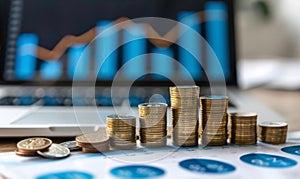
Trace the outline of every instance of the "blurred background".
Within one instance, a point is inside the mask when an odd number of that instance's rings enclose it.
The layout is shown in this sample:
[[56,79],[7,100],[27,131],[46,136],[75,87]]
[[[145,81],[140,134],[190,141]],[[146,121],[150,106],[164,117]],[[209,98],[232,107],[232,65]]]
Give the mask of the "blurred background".
[[288,59],[293,58],[300,59],[300,7],[300,0],[236,0],[236,25],[238,50],[240,59],[275,59],[273,58]]
[[300,0],[235,0],[236,14],[236,35],[238,59],[240,58],[238,70],[239,83],[242,88],[246,89],[258,87],[262,87],[270,89],[291,90],[300,90],[300,20]]

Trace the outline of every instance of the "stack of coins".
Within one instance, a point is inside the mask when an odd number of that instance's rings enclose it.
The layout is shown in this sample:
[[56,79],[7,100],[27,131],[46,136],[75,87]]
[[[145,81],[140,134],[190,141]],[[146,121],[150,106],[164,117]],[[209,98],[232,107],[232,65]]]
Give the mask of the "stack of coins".
[[229,126],[230,131],[229,136],[230,141],[232,144],[243,145],[252,145],[256,144],[257,140],[257,114],[253,113],[242,112],[240,113],[230,113],[229,116],[230,128]]
[[105,130],[99,130],[99,131],[92,133],[84,134],[76,137],[76,145],[82,148],[82,152],[87,153],[92,153],[105,152],[109,150],[109,139],[107,135]]
[[198,146],[198,132],[199,120],[198,122],[199,114],[199,100],[200,88],[197,86],[177,86],[175,87],[170,87],[171,110],[172,126],[173,130],[172,133],[172,141],[173,145],[178,146]]
[[50,139],[38,137],[34,137],[36,138],[29,138],[22,140],[21,141],[17,143],[17,148],[15,152],[17,155],[24,156],[33,156],[37,155],[37,151],[42,151],[46,150],[52,145],[52,141]]
[[161,147],[166,146],[167,138],[167,128],[166,130],[167,122],[167,104],[163,103],[144,103],[139,105],[138,106],[139,115],[140,129],[140,141],[142,146],[147,147]]
[[201,124],[199,129],[201,136],[201,141],[202,145],[213,146],[219,146],[226,145],[228,136],[227,131],[227,125],[228,121],[227,116],[228,101],[228,97],[226,96],[203,96],[205,97],[200,97],[200,112]]
[[109,136],[110,146],[114,149],[132,149],[136,148],[136,119],[134,116],[128,115],[120,115],[115,114],[111,115],[108,115],[106,119],[107,129],[108,134]]
[[258,140],[265,143],[276,144],[282,144],[286,142],[287,132],[288,128],[288,124],[284,122],[264,122],[258,125]]

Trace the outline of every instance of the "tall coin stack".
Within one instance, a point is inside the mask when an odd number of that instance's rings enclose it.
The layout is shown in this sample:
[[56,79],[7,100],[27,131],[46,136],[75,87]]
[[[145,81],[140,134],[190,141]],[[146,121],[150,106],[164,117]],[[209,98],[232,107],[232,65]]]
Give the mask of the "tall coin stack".
[[111,115],[108,115],[106,118],[107,132],[109,136],[109,140],[111,148],[116,149],[131,149],[136,148],[136,119],[134,116],[126,115],[120,115],[115,114]]
[[139,116],[140,128],[140,141],[142,146],[147,147],[153,148],[156,147],[161,147],[166,146],[167,138],[167,104],[163,103],[144,103],[138,105]]
[[287,132],[288,128],[288,124],[284,122],[264,122],[258,125],[258,140],[265,143],[276,144],[282,144],[286,142]]
[[219,146],[226,145],[228,136],[227,131],[227,125],[228,121],[227,116],[228,101],[228,97],[226,96],[203,96],[205,97],[200,97],[200,118],[201,123],[200,128],[201,139],[202,145],[213,146]]
[[256,144],[257,140],[257,114],[253,113],[241,112],[239,113],[230,113],[229,116],[230,128],[229,126],[230,131],[229,136],[230,141],[232,144],[243,145],[252,145]]
[[200,88],[197,86],[177,86],[175,87],[170,87],[171,110],[172,126],[173,129],[172,134],[172,139],[173,145],[180,146],[198,146],[198,132],[199,120],[198,122],[199,114],[199,100]]

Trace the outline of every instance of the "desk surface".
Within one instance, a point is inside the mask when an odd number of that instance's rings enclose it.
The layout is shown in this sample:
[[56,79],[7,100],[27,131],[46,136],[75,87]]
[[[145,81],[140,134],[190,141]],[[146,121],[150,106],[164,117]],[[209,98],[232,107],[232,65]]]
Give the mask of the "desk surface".
[[[300,120],[300,113],[299,109],[300,103],[300,92],[296,91],[278,91],[263,89],[252,89],[247,91],[249,92],[249,93],[267,105],[272,109],[281,115],[287,120],[288,124],[292,124],[294,125],[289,125],[289,130],[291,131],[300,130],[300,123],[297,121]],[[4,138],[6,139],[0,139],[0,152],[14,151],[16,147],[16,143],[21,139],[12,138],[8,138],[10,139]],[[66,140],[68,139],[57,139],[56,138],[57,142]]]
[[261,101],[279,114],[284,117],[287,123],[293,125],[289,125],[289,131],[295,131],[300,130],[300,107],[300,91],[283,91],[277,90],[257,89],[251,89],[253,90],[248,90],[251,95],[252,95]]

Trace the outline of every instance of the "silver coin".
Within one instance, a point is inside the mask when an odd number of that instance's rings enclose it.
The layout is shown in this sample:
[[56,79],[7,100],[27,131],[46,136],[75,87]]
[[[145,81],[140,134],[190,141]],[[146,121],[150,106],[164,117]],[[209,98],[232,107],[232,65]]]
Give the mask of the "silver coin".
[[252,112],[232,112],[234,113],[229,113],[229,116],[236,117],[257,117],[257,114]]
[[152,102],[148,103],[143,103],[138,105],[138,107],[167,107],[167,104],[165,103],[155,102]]
[[65,141],[67,142],[63,142],[59,144],[61,145],[68,148],[70,151],[81,150],[81,147],[80,147],[76,145],[76,141]]
[[107,119],[118,120],[134,120],[137,118],[135,116],[124,114],[110,114],[112,115],[108,115],[107,118]]
[[260,124],[259,125],[263,127],[285,127],[289,125],[285,122],[270,121],[265,121],[267,122],[263,122]]
[[43,151],[37,151],[38,154],[46,158],[56,159],[61,158],[62,158],[66,157],[70,155],[70,150],[66,147],[59,144],[53,144],[47,149],[49,150]]

